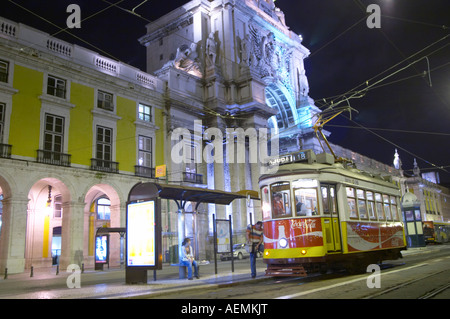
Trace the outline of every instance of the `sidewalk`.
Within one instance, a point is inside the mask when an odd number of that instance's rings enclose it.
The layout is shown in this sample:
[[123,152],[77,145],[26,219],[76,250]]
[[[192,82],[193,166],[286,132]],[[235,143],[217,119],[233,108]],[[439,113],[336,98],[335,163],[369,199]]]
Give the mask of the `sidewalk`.
[[266,266],[261,259],[257,259],[257,278],[251,279],[249,259],[234,262],[235,270],[231,272],[231,262],[218,262],[218,272],[216,276],[214,262],[200,266],[200,279],[189,280],[185,279],[179,279],[179,272],[177,267],[164,264],[163,270],[156,272],[156,282],[153,271],[148,271],[148,284],[132,285],[125,285],[125,269],[112,269],[101,271],[88,270],[81,274],[81,288],[68,289],[67,280],[71,274],[63,270],[56,276],[56,268],[35,269],[32,279],[29,272],[20,274],[8,275],[7,279],[0,278],[0,299],[100,299],[123,298],[142,298],[169,295],[175,291],[224,287],[269,279],[271,277],[264,277]]

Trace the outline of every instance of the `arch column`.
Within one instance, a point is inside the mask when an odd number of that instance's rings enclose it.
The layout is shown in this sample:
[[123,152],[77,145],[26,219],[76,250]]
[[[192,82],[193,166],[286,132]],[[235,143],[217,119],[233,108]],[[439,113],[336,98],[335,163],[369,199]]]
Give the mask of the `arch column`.
[[76,202],[73,201],[69,202],[64,202],[62,206],[63,208],[62,234],[61,243],[61,248],[60,265],[61,269],[66,269],[71,264],[76,264],[81,267],[84,257],[83,253],[84,235],[84,209],[85,205],[84,202]]
[[27,212],[28,200],[27,196],[23,195],[3,199],[3,207],[2,228],[0,240],[0,273],[4,275],[5,268],[8,268],[8,274],[22,273],[25,268],[25,254],[26,238]]
[[[114,234],[110,234],[110,258],[109,262],[111,267],[117,267],[122,265],[121,261],[121,252],[125,253],[124,241],[120,241],[120,235],[116,233],[112,233]],[[121,226],[125,227],[125,220],[122,224],[122,215],[124,220],[126,215],[121,213],[126,211],[126,204],[119,203],[121,204],[111,205],[110,208],[111,217],[110,222],[110,227],[115,228],[121,227]],[[122,257],[125,258],[125,256]]]

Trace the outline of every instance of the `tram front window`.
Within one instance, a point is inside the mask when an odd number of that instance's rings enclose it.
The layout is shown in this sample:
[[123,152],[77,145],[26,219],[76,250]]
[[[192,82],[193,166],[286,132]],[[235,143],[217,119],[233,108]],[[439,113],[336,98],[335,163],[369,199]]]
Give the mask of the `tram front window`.
[[291,202],[290,195],[290,182],[281,182],[283,183],[278,183],[271,185],[272,203],[272,218],[283,218],[292,216]]
[[317,188],[303,188],[299,189],[295,189],[294,192],[296,216],[313,216],[318,215],[317,194]]

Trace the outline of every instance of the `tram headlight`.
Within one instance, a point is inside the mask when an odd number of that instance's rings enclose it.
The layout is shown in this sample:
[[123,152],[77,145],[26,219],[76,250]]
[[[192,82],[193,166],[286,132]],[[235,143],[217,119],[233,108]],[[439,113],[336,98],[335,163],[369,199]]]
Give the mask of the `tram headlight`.
[[282,248],[287,248],[288,244],[288,242],[286,238],[281,238],[279,241],[279,246]]

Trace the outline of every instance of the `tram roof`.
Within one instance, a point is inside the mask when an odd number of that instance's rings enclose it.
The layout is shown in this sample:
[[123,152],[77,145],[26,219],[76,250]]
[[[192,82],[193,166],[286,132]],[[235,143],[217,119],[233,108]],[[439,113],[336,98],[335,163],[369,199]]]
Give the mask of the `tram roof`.
[[259,200],[259,196],[258,192],[250,190],[242,190],[238,192],[229,192],[217,190],[212,190],[205,188],[191,187],[187,186],[166,184],[150,183],[139,183],[131,190],[128,198],[129,202],[132,202],[140,200],[149,200],[158,197],[162,199],[168,199],[185,201],[209,203],[213,204],[228,205],[236,199],[246,199],[249,195],[251,199]]
[[263,175],[259,179],[260,182],[269,178],[281,176],[310,173],[311,174],[315,174],[326,173],[337,174],[354,179],[363,180],[377,184],[390,187],[396,187],[391,180],[391,176],[386,176],[376,175],[353,168],[349,168],[345,167],[341,164],[317,163],[318,162],[310,164],[306,163],[292,163],[281,165],[276,173]]

